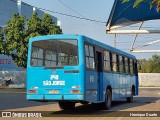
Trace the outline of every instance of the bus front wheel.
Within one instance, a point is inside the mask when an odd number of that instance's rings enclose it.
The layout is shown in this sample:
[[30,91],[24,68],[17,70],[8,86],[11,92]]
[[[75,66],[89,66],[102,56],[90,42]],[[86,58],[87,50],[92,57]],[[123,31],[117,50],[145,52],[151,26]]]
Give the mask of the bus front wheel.
[[58,102],[60,109],[67,110],[71,110],[75,108],[75,102],[67,101],[60,101]]
[[111,108],[112,96],[111,92],[108,88],[105,95],[105,102],[103,104],[103,108],[107,110]]

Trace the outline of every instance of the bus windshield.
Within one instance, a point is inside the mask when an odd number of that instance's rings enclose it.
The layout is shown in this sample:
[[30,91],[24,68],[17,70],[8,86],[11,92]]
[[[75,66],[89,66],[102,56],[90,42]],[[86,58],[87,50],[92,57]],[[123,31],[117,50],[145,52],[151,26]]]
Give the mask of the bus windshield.
[[31,60],[30,62],[31,66],[36,67],[58,67],[69,66],[73,66],[78,65],[78,44],[77,40],[42,40],[40,41],[36,41],[32,43],[32,47]]

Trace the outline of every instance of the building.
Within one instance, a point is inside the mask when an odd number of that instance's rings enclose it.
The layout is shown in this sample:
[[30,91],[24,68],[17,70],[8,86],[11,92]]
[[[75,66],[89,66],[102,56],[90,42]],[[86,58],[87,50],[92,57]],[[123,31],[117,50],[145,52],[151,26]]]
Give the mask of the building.
[[[23,2],[20,0],[0,0],[0,32],[3,31],[3,27],[5,27],[8,20],[10,20],[12,18],[13,14],[18,13],[20,14],[18,15],[22,15],[26,16],[27,19],[31,17],[34,11],[36,11],[37,12],[39,17],[42,18],[44,13],[44,12]],[[18,68],[14,63],[12,60],[12,58],[8,56],[4,55],[0,55],[0,71],[5,71],[18,70],[22,70],[22,68]],[[52,18],[55,23],[56,25],[57,23],[57,18],[53,16]]]
[[[1,27],[5,26],[6,22],[10,19],[11,19],[14,13],[19,13],[19,15],[23,15],[27,17],[25,18],[30,18],[33,12],[35,11],[37,12],[39,17],[42,18],[44,13],[44,12],[23,2],[20,0],[0,0],[0,25]],[[54,22],[55,22],[56,25],[57,23],[57,18],[53,16],[53,18],[52,16]]]

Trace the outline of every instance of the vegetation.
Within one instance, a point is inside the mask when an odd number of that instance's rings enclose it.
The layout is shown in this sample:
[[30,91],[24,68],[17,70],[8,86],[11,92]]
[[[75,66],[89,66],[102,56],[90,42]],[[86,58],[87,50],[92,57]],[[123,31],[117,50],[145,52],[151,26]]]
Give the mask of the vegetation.
[[160,55],[156,55],[156,54],[152,56],[153,57],[148,60],[145,59],[139,60],[139,62],[141,66],[141,68],[139,70],[140,73],[160,73]]
[[[53,21],[51,16],[47,14],[44,14],[43,18],[41,20],[38,16],[36,12],[27,20],[26,20],[25,16],[19,16],[18,14],[14,14],[12,18],[12,19],[7,22],[7,26],[4,29],[4,33],[1,33],[0,36],[0,54],[4,54],[12,57],[13,60],[17,66],[21,67],[26,68],[27,62],[27,58],[28,42],[30,37],[33,37],[41,35],[54,34],[61,34],[62,32],[62,31],[58,25],[57,27]],[[4,38],[5,36],[5,40]]]
[[[156,9],[158,13],[160,9],[160,0],[152,0],[150,3],[150,8],[151,8],[155,5],[156,5]],[[135,2],[133,6],[133,7],[137,7],[143,2],[149,1],[147,0],[135,0]],[[129,0],[122,0],[123,3],[131,1]]]

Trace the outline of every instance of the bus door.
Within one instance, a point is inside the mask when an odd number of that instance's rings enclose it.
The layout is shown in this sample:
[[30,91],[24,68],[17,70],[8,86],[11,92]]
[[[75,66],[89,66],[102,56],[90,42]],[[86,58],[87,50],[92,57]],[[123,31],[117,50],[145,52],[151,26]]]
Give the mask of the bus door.
[[97,95],[98,99],[97,97],[98,101],[102,101],[103,99],[103,72],[102,74],[103,68],[103,63],[102,59],[103,61],[102,57],[102,53],[98,51],[96,51],[96,66],[98,75],[97,80],[98,78],[97,83],[98,86],[97,87],[98,97]]

